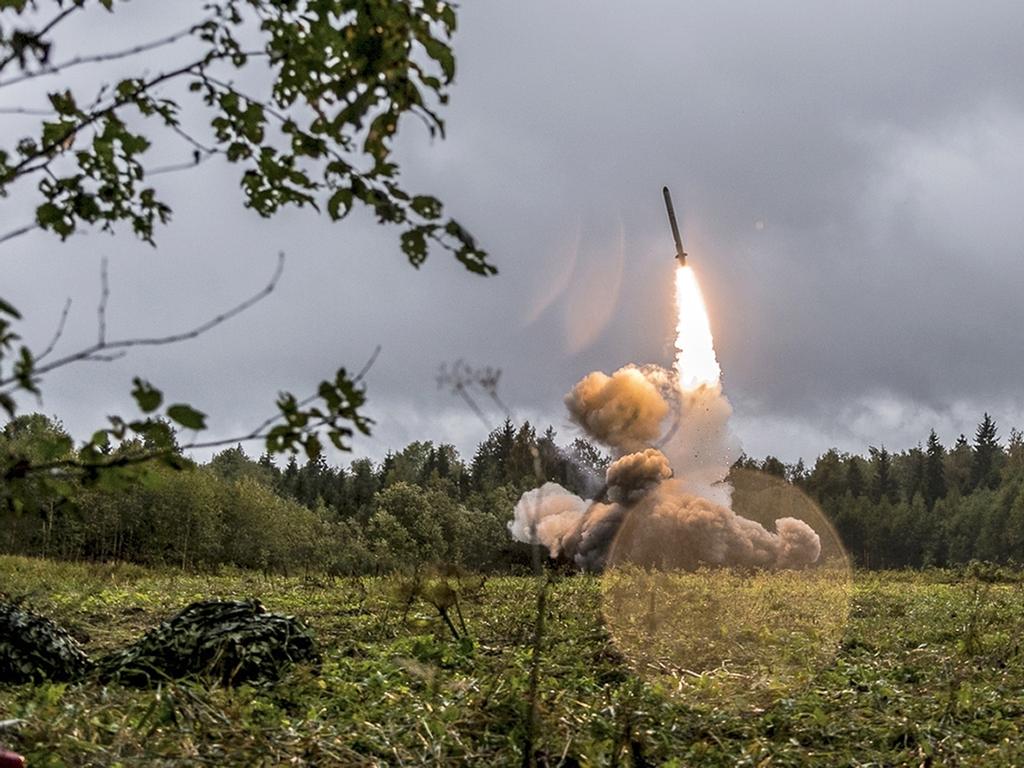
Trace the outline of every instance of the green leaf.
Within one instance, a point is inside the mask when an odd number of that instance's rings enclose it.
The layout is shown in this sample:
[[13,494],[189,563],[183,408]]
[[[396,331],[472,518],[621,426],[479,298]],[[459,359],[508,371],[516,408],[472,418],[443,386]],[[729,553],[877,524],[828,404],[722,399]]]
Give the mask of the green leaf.
[[418,268],[426,260],[428,251],[426,237],[426,232],[421,228],[417,228],[403,233],[401,236],[401,247],[403,252],[408,258],[412,265]]
[[433,59],[440,65],[445,77],[446,81],[451,81],[455,73],[455,61],[453,53],[450,47],[439,40],[428,36],[421,41],[429,56]]
[[198,430],[206,429],[205,419],[206,415],[186,404],[174,404],[167,408],[167,416],[176,423],[186,428]]
[[163,401],[163,396],[161,391],[155,388],[147,382],[137,377],[133,379],[133,388],[131,393],[141,409],[145,413],[149,413],[154,411],[159,408]]
[[11,316],[16,319],[21,319],[21,316],[17,309],[0,297],[0,312]]
[[332,219],[337,220],[345,217],[351,209],[353,198],[353,190],[346,188],[336,190],[329,199],[327,207],[328,212]]
[[428,219],[436,219],[441,216],[443,208],[441,202],[436,198],[431,196],[417,195],[412,198],[411,205],[412,209],[419,215]]

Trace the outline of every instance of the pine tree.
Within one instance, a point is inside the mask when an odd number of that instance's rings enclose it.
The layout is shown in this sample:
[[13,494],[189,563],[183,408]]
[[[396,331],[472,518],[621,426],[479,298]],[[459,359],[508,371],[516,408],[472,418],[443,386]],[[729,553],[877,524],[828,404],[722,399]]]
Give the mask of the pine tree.
[[379,468],[377,476],[377,486],[384,487],[389,483],[389,475],[393,472],[395,465],[395,455],[389,450],[386,454]]
[[827,504],[832,501],[842,498],[845,493],[846,488],[841,456],[837,450],[832,448],[818,458],[808,478],[807,485],[808,490],[814,495],[821,504]]
[[297,498],[297,491],[299,468],[295,455],[292,454],[283,472],[280,477],[279,486],[279,493],[284,496],[293,499]]
[[947,492],[954,490],[962,496],[970,491],[969,485],[971,472],[971,466],[973,462],[973,451],[964,434],[960,434],[953,447],[947,454],[945,465],[945,471],[947,486]]
[[946,496],[947,488],[945,474],[945,450],[938,438],[936,432],[932,429],[927,440],[925,465],[924,496],[926,506],[929,512],[933,510],[936,502]]
[[856,456],[852,456],[847,463],[847,470],[846,477],[848,490],[853,498],[858,498],[864,495],[865,487],[865,483],[863,471],[861,467],[861,459]]
[[910,504],[919,493],[923,496],[924,491],[926,468],[926,460],[923,448],[919,445],[907,452],[905,459],[903,463],[905,467],[903,483],[904,498]]
[[760,468],[761,471],[767,474],[782,478],[784,478],[786,473],[786,468],[783,462],[774,456],[768,455],[763,461]]
[[999,481],[999,459],[1003,456],[998,441],[996,422],[986,412],[976,431],[974,446],[974,458],[971,469],[971,489],[995,488]]
[[802,486],[806,483],[807,477],[807,472],[805,464],[801,456],[797,462],[788,469],[787,475],[790,482],[795,485]]
[[898,486],[892,472],[892,465],[891,454],[882,446],[881,448],[869,447],[869,451],[874,471],[871,487],[871,498],[876,504],[884,498],[893,504],[899,497]]

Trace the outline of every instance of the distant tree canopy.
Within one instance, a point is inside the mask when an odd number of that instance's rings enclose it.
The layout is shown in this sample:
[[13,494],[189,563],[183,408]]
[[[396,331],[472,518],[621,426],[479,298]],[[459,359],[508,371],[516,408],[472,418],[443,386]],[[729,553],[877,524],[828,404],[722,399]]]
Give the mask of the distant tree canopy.
[[[561,446],[552,427],[539,434],[529,422],[517,426],[510,419],[483,439],[468,462],[450,445],[418,440],[376,462],[361,457],[344,466],[333,466],[320,456],[299,462],[293,454],[282,468],[266,453],[254,459],[239,446],[227,447],[200,466],[180,455],[180,472],[162,465],[148,466],[141,477],[114,471],[106,486],[69,481],[63,489],[36,482],[18,510],[0,507],[0,551],[77,559],[118,559],[202,569],[231,565],[277,572],[376,573],[442,561],[479,570],[506,571],[530,567],[529,548],[511,541],[506,527],[522,492],[551,480],[586,498],[598,492],[609,457],[583,438]],[[977,487],[947,481],[966,457],[968,471],[978,460],[976,448],[962,440],[947,452],[932,431],[923,447],[896,453],[872,447],[867,458],[828,450],[809,469],[770,456],[760,460],[744,456],[736,465],[785,477],[817,499],[857,564],[871,569],[962,564],[974,559],[1024,563],[1024,436],[1012,429],[1007,443],[982,460],[998,467],[996,482],[979,470]],[[0,433],[0,455],[51,456],[58,446],[71,451],[60,423],[33,413],[10,421]],[[996,424],[986,417],[983,434],[992,435]]]
[[[227,447],[200,466],[179,455],[179,470],[156,463],[136,472],[111,471],[106,485],[71,482],[58,490],[40,482],[17,509],[0,507],[0,551],[75,559],[112,559],[203,568],[227,565],[281,572],[373,573],[437,562],[460,564],[480,571],[529,566],[528,548],[511,540],[506,527],[521,492],[553,479],[581,494],[595,485],[594,468],[606,465],[608,458],[583,439],[561,448],[551,427],[539,439],[533,426],[506,421],[480,444],[471,462],[466,463],[452,445],[418,441],[376,463],[360,457],[346,467],[329,465],[321,455],[298,462],[293,454],[282,469],[265,453],[254,460],[239,446]],[[0,456],[45,453],[56,443],[73,452],[60,423],[36,413],[12,419],[0,433]],[[587,465],[578,465],[576,456],[586,456]]]
[[[895,454],[882,447],[870,447],[867,458],[831,450],[821,455],[805,476],[802,462],[786,468],[786,476],[814,497],[835,525],[854,560],[866,567],[915,567],[964,563],[973,559],[1001,562],[1024,562],[1024,437],[1014,428],[1005,447],[999,443],[996,423],[987,412],[978,426],[973,445],[962,434],[948,451],[932,429],[923,445]],[[778,468],[772,456],[760,463],[745,456],[741,464],[778,474]]]
[[[444,135],[440,112],[456,70],[450,42],[456,27],[455,6],[444,0],[220,0],[180,8],[199,14],[175,29],[151,30],[153,38],[132,41],[116,36],[117,48],[84,54],[68,49],[67,23],[88,15],[96,29],[115,29],[104,17],[119,12],[118,0],[6,0],[0,3],[0,88],[25,103],[4,111],[39,117],[22,136],[6,136],[0,144],[0,195],[9,209],[31,211],[31,218],[0,234],[0,245],[11,249],[24,234],[41,229],[62,240],[86,231],[127,232],[152,245],[173,211],[158,182],[163,174],[189,171],[209,161],[237,166],[242,203],[265,218],[289,206],[312,209],[339,221],[357,206],[371,210],[379,223],[400,229],[398,246],[413,266],[420,267],[432,246],[449,250],[467,271],[486,276],[497,271],[469,232],[445,213],[441,200],[404,189],[392,148],[403,118],[416,117],[432,135]],[[59,493],[66,478],[103,480],[104,471],[158,459],[182,467],[171,427],[205,430],[206,414],[190,404],[168,401],[158,387],[137,377],[130,392],[138,413],[128,417],[114,416],[74,451],[66,433],[32,456],[8,453],[0,461],[0,478],[12,503],[42,482]],[[39,398],[48,373],[79,362],[108,360],[138,347],[174,343],[200,334],[248,308],[275,288],[279,270],[262,292],[195,328],[155,338],[117,337],[106,328],[107,280],[104,272],[96,342],[80,349],[58,352],[69,305],[59,319],[53,341],[44,348],[29,347],[18,334],[22,311],[0,296],[0,409],[13,419],[24,397]],[[304,397],[284,393],[277,399],[275,416],[239,439],[262,441],[268,452],[301,452],[316,461],[325,440],[346,451],[352,434],[370,430],[361,376],[342,368]],[[118,77],[108,82],[103,67],[117,61]],[[72,69],[77,87],[61,76]]]

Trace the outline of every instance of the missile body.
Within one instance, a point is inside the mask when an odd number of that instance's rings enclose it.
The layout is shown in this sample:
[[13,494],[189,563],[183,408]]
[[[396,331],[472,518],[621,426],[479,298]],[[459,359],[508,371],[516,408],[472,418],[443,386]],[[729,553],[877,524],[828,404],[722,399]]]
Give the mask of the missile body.
[[663,189],[663,195],[676,248],[676,252],[675,256],[679,261],[681,265],[685,266],[687,254],[684,250],[669,190],[666,185]]

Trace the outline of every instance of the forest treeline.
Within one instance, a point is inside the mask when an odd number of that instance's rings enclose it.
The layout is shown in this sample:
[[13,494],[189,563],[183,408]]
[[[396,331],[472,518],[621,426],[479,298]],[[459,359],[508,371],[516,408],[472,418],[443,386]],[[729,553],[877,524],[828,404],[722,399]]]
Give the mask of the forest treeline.
[[842,453],[833,449],[821,455],[809,470],[802,461],[787,466],[771,455],[760,461],[745,456],[736,464],[786,478],[814,498],[834,524],[846,548],[858,565],[871,568],[891,568],[956,565],[976,560],[1004,563],[1024,561],[1024,434],[1012,428],[1005,445],[1000,442],[996,422],[986,412],[971,441],[962,433],[951,447],[943,446],[934,430],[918,446],[895,454],[882,447],[871,447],[867,457]]
[[[583,497],[599,493],[608,457],[583,438],[561,446],[553,429],[539,433],[532,425],[506,422],[480,443],[471,459],[465,461],[451,445],[416,441],[378,463],[362,457],[345,466],[332,466],[322,458],[278,466],[267,454],[254,460],[239,445],[222,451],[202,465],[182,457],[179,470],[160,462],[103,478],[103,482],[39,483],[38,492],[10,494],[0,486],[0,551],[69,559],[118,560],[206,569],[227,565],[286,573],[318,572],[341,575],[385,572],[422,563],[452,563],[478,570],[514,571],[530,567],[529,548],[511,541],[506,526],[522,492],[551,479]],[[1024,437],[1014,429],[1003,446],[994,421],[986,414],[971,441],[963,435],[947,449],[933,431],[923,445],[897,453],[873,446],[866,457],[828,450],[808,469],[802,460],[790,466],[771,456],[761,460],[743,456],[736,465],[785,478],[819,502],[857,564],[871,568],[955,565],[974,560],[1015,563],[1024,560]],[[17,478],[11,468],[26,457],[54,459],[54,447],[70,444],[59,421],[34,413],[9,422],[0,433],[0,477]],[[28,476],[4,482],[33,483]]]

